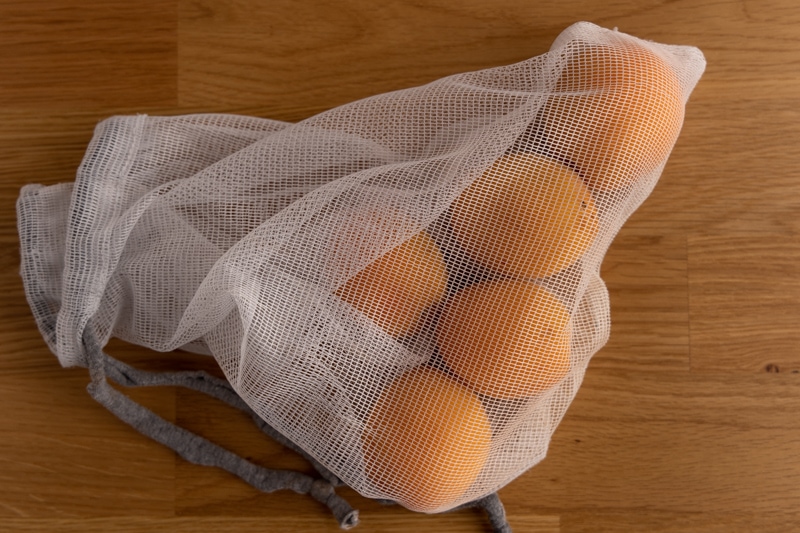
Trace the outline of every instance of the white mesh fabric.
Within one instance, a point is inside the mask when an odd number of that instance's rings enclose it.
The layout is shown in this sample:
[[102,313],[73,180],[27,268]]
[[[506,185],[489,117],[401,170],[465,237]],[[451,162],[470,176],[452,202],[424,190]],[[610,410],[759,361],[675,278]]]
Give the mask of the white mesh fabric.
[[24,281],[34,308],[42,332],[63,365],[82,365],[82,331],[89,326],[104,343],[113,336],[161,351],[183,348],[214,355],[236,391],[260,416],[364,496],[396,500],[417,511],[440,512],[497,490],[544,457],[551,436],[577,391],[590,358],[605,342],[609,333],[608,298],[598,270],[606,250],[622,224],[653,189],[681,127],[684,106],[706,63],[695,48],[658,45],[582,22],[565,30],[548,53],[518,64],[448,77],[421,87],[371,97],[292,124],[238,116],[114,117],[100,124],[73,186],[25,187],[18,206]]

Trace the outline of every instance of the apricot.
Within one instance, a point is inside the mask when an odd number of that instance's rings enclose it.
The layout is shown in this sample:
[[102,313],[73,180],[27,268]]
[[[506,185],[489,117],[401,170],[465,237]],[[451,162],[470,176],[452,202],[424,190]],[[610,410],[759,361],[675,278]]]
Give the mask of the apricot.
[[573,162],[591,189],[598,191],[610,191],[630,185],[663,163],[673,148],[683,123],[684,109],[680,84],[675,71],[658,55],[646,48],[632,44],[612,46],[580,43],[569,57],[555,86],[554,95],[547,100],[542,112],[542,131],[551,153]]
[[437,245],[426,231],[422,231],[413,237],[392,249],[365,267],[337,290],[335,294],[372,320],[388,334],[397,338],[412,332],[426,309],[442,299],[447,289],[447,272],[443,257]]
[[456,502],[472,485],[481,471],[489,455],[491,440],[490,423],[479,399],[469,390],[442,372],[428,367],[419,367],[400,376],[382,394],[370,414],[363,435],[364,457],[367,475],[377,487],[410,509],[422,512],[433,512]]
[[569,168],[551,158],[531,153],[515,153],[501,157],[460,195],[454,203],[451,220],[454,235],[471,258],[486,267],[506,275],[527,278],[547,277],[564,269],[578,260],[592,244],[599,228],[597,210],[591,194],[578,175]]
[[467,383],[474,390],[484,395],[501,399],[516,399],[530,397],[543,392],[560,382],[570,370],[570,313],[561,301],[547,290],[532,282],[515,280],[502,280],[479,283],[461,290],[446,304],[436,330],[437,342],[441,356],[450,369]]

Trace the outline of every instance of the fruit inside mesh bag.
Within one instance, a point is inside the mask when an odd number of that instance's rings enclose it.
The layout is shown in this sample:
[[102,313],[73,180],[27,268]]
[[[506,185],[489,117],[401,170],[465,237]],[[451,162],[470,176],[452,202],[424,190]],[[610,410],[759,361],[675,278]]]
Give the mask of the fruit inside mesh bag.
[[[653,43],[582,22],[563,31],[546,54],[512,65],[447,77],[424,86],[367,98],[292,124],[241,116],[112,117],[99,125],[74,184],[24,187],[18,205],[26,293],[43,336],[64,366],[84,365],[92,371],[91,395],[127,422],[193,460],[225,467],[263,490],[292,487],[329,505],[344,526],[354,524],[354,514],[332,488],[343,482],[368,497],[396,501],[412,510],[434,513],[481,501],[498,515],[493,493],[545,457],[551,436],[577,391],[591,356],[604,345],[609,333],[609,302],[599,272],[602,259],[619,227],[653,190],[680,131],[686,103],[706,64],[697,48]],[[108,386],[109,379],[130,386],[172,382],[211,394],[252,414],[263,429],[312,460],[326,481],[286,480],[164,422]],[[101,352],[112,336],[161,351],[184,349],[215,357],[227,380],[189,372],[166,376],[137,371]]]

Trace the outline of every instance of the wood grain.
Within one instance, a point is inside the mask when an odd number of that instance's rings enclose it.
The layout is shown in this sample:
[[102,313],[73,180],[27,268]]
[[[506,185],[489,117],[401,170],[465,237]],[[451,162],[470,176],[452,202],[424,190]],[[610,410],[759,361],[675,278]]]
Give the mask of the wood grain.
[[0,53],[3,75],[0,79],[3,108],[25,108],[41,111],[52,108],[92,108],[113,106],[174,105],[176,98],[177,21],[174,3],[149,0],[138,2],[119,0],[99,2],[82,2],[78,0],[45,0],[13,1],[0,3],[0,18],[5,29]]
[[705,235],[691,236],[689,242],[689,261],[691,302],[690,307],[692,347],[691,363],[692,369],[728,372],[786,372],[800,374],[800,328],[797,321],[800,311],[800,234],[762,235],[742,235],[729,233],[725,235]]
[[[96,122],[112,114],[226,112],[295,121],[358,98],[418,85],[453,73],[511,63],[545,52],[557,34],[580,19],[662,42],[696,45],[704,51],[709,64],[689,103],[682,135],[653,194],[626,224],[609,251],[602,272],[612,301],[612,338],[591,362],[585,381],[553,439],[547,459],[500,490],[514,532],[782,533],[800,531],[800,342],[800,251],[800,11],[792,0],[621,0],[609,3],[584,0],[532,4],[524,0],[409,1],[165,0],[82,2],[75,0],[9,0],[0,5],[0,280],[4,303],[0,311],[0,532],[339,531],[337,524],[317,502],[291,493],[262,494],[224,472],[188,463],[119,422],[86,395],[87,372],[61,368],[38,334],[19,280],[15,201],[23,184],[72,181]],[[266,466],[312,471],[307,462],[261,434],[247,417],[193,392],[164,388],[124,391],[162,416]],[[474,509],[432,516],[381,505],[344,488],[340,491],[362,514],[357,531],[487,532],[486,518]],[[218,374],[214,360],[185,354],[159,354],[113,340],[108,350],[136,366],[159,370],[200,368]]]
[[[607,286],[611,303],[612,335],[604,349],[593,358],[592,367],[631,369],[637,368],[685,370],[689,368],[688,281],[687,241],[685,235],[640,235],[623,229],[606,255],[601,274]],[[631,359],[631,353],[637,356]]]

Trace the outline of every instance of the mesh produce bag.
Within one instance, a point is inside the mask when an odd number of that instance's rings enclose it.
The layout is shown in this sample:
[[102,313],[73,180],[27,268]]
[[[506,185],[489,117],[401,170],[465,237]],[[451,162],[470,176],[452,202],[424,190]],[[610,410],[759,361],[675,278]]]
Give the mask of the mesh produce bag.
[[170,378],[253,412],[263,428],[311,459],[329,484],[304,479],[289,488],[315,495],[343,516],[349,513],[330,488],[342,481],[367,497],[395,501],[417,512],[441,512],[484,499],[544,458],[551,436],[578,389],[591,356],[606,343],[610,328],[608,295],[599,274],[601,261],[616,232],[653,189],[681,128],[685,104],[706,63],[697,48],[656,44],[582,22],[565,30],[545,54],[517,64],[451,76],[420,87],[370,97],[292,124],[234,115],[128,116],[110,118],[99,124],[74,183],[23,188],[18,205],[23,277],[28,298],[43,336],[63,366],[87,366],[92,372],[92,396],[142,431],[180,450],[190,460],[221,465],[258,485],[265,477],[201,438],[172,428],[107,385],[109,378],[125,385],[164,384],[168,378],[135,370],[101,353],[111,336],[164,352],[180,349],[214,356],[228,382],[198,373],[177,373]]

